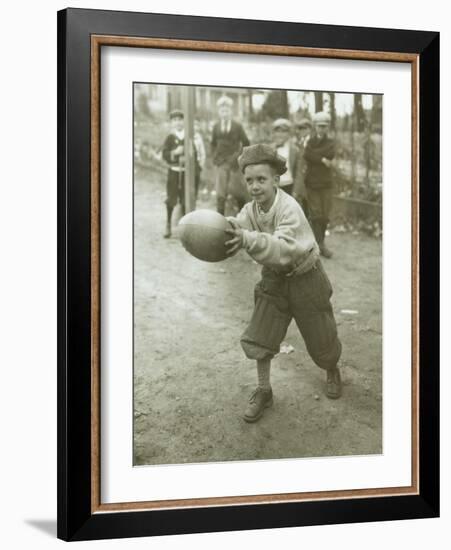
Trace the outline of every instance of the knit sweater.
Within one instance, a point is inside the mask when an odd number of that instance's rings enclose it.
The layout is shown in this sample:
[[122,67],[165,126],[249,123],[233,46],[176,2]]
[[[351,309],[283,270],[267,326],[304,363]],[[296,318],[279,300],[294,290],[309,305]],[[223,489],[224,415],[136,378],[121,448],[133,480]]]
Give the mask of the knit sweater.
[[252,258],[259,263],[276,271],[290,275],[303,273],[309,270],[319,257],[319,250],[312,231],[303,211],[296,200],[281,189],[278,188],[274,202],[268,212],[261,211],[254,200],[246,204],[234,219],[243,230],[243,247]]

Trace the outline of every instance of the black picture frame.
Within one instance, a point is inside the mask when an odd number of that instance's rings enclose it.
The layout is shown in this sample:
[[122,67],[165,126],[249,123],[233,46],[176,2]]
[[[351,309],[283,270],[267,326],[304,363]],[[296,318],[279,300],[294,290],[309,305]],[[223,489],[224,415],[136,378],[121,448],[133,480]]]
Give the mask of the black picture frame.
[[[77,9],[58,11],[58,537],[65,540],[79,540],[222,531],[435,517],[439,516],[439,33],[433,32],[321,25]],[[91,35],[103,35],[292,46],[338,50],[410,53],[418,56],[418,92],[419,110],[418,151],[419,173],[419,388],[419,494],[412,495],[210,507],[92,513],[91,368],[92,337],[91,316],[91,115]]]

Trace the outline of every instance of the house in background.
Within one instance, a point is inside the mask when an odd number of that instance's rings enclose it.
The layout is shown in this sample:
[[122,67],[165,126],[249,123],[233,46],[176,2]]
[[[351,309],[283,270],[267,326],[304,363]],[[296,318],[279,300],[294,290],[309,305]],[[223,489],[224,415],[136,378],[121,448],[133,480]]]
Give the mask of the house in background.
[[[137,83],[134,89],[134,101],[135,113],[139,113],[144,116],[160,116],[165,115],[172,110],[178,108],[182,108],[182,92],[183,86],[165,85]],[[196,115],[208,121],[216,117],[216,103],[221,96],[226,95],[234,100],[234,116],[240,119],[247,118],[252,111],[252,98],[251,93],[248,89],[234,88],[227,88],[224,94],[224,88],[208,87],[196,87],[195,95]]]

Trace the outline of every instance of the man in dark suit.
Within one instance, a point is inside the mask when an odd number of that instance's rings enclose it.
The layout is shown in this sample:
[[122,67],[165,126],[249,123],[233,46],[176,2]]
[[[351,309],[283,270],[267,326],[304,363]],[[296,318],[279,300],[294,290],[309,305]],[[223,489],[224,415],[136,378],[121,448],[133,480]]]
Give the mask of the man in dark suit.
[[[217,209],[219,213],[224,214],[226,200],[233,179],[239,181],[239,177],[237,159],[241,152],[242,148],[250,144],[249,140],[241,124],[232,119],[233,100],[226,96],[222,96],[217,103],[219,119],[215,124],[213,128],[211,146],[213,158],[213,162],[216,167],[216,187]],[[234,193],[240,209],[246,201],[244,189],[242,193]]]

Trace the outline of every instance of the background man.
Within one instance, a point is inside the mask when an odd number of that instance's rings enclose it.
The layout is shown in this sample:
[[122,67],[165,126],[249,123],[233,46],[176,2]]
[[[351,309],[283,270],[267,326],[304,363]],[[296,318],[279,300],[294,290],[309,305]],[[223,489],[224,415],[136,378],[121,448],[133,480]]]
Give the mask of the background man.
[[316,239],[320,248],[321,255],[327,258],[332,257],[332,253],[326,246],[324,242],[332,205],[333,182],[332,173],[332,161],[335,155],[335,143],[328,135],[330,120],[330,115],[322,111],[315,114],[313,118],[315,133],[307,142],[304,153],[304,158],[306,162],[306,173],[305,180],[310,219],[311,225]]
[[[217,211],[224,215],[225,205],[230,185],[233,178],[239,178],[237,159],[240,154],[243,147],[250,144],[249,140],[241,124],[232,119],[233,110],[233,100],[227,96],[223,96],[217,102],[219,121],[215,123],[213,128],[211,145],[214,165],[217,167],[216,182]],[[243,191],[242,196],[235,196],[240,210],[245,202],[245,195]]]
[[298,187],[297,182],[299,176],[303,177],[300,173],[300,160],[298,148],[295,145],[290,138],[291,124],[288,120],[281,118],[276,120],[275,120],[272,126],[273,132],[273,147],[276,149],[277,153],[287,161],[287,170],[284,174],[280,176],[279,187],[283,189],[288,195],[293,195],[295,187]]
[[306,146],[311,135],[312,129],[312,122],[307,118],[302,118],[296,122],[294,126],[295,128],[294,142],[299,151],[299,161],[298,176],[295,182],[295,186],[293,192],[294,197],[296,198],[301,205],[308,219],[310,218],[305,181],[306,164],[304,156]]

